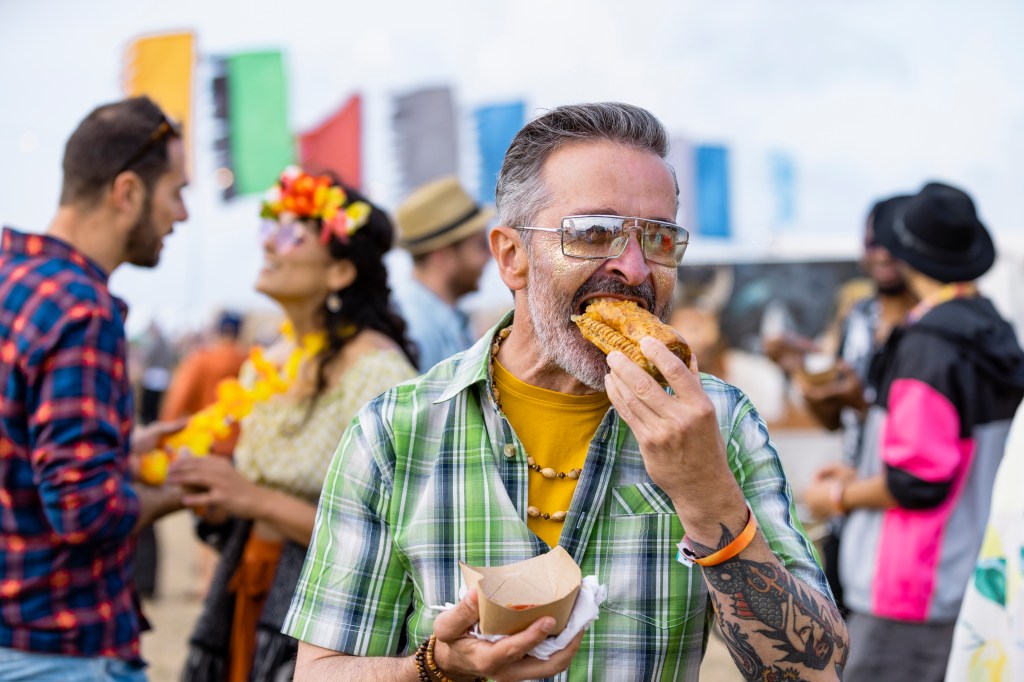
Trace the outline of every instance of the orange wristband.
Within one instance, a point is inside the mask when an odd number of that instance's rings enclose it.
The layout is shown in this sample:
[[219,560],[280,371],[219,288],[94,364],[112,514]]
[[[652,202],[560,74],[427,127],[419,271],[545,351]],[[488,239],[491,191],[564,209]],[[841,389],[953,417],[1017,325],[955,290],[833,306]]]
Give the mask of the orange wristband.
[[706,557],[698,558],[693,552],[689,545],[685,536],[678,546],[680,552],[676,559],[682,563],[691,565],[695,563],[703,567],[709,567],[721,564],[737,556],[748,547],[756,535],[758,524],[755,516],[748,504],[748,521],[744,528],[736,538],[726,546]]
[[843,499],[846,488],[846,484],[838,480],[834,482],[830,492],[830,497],[835,513],[840,516],[845,515],[848,511],[843,503]]

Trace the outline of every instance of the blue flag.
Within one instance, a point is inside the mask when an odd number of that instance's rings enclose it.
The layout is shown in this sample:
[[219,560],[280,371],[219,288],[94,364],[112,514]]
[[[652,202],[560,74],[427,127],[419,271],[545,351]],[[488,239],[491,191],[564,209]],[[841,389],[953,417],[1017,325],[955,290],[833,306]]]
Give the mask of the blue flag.
[[520,102],[485,106],[478,108],[475,112],[478,135],[478,143],[480,159],[480,171],[477,198],[481,204],[494,204],[496,182],[505,154],[513,138],[525,123],[525,102]]
[[729,238],[731,234],[729,171],[729,152],[724,146],[700,145],[695,148],[695,183],[696,213],[698,232],[705,236]]
[[772,188],[775,198],[775,212],[776,226],[781,227],[792,223],[796,215],[795,204],[795,172],[793,160],[787,153],[775,151],[769,154],[768,158]]

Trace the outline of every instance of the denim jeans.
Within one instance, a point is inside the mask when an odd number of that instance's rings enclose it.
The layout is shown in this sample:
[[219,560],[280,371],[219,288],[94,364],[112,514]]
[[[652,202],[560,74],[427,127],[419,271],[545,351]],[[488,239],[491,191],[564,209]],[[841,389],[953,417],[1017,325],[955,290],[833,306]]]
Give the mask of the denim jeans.
[[144,668],[119,659],[104,657],[94,657],[90,658],[25,652],[0,646],[0,681],[9,682],[144,682],[148,679]]

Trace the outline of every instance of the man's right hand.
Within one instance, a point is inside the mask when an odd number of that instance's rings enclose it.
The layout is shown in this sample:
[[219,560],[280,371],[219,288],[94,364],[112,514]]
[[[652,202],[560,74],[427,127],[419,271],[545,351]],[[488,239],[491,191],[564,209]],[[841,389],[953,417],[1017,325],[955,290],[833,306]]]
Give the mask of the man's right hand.
[[460,680],[482,676],[497,682],[509,682],[553,676],[567,668],[578,650],[584,633],[579,633],[566,648],[543,661],[527,655],[530,651],[548,637],[555,623],[552,617],[541,617],[525,630],[492,643],[467,635],[468,631],[479,619],[477,594],[474,588],[454,608],[439,615],[435,621],[434,632],[436,639],[434,659],[438,667],[449,678]]
[[822,403],[831,401],[840,407],[850,407],[863,411],[867,406],[864,396],[864,388],[855,371],[844,361],[838,360],[836,364],[836,371],[834,379],[822,384],[817,384],[808,381],[800,374],[796,375],[797,380],[806,401]]

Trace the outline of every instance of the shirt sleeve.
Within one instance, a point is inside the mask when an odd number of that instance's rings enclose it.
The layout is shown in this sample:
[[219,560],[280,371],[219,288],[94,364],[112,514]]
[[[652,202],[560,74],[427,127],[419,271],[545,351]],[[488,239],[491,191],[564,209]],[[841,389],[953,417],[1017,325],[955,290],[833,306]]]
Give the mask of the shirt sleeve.
[[887,469],[887,485],[901,507],[912,509],[923,509],[938,506],[947,498],[956,474],[962,465],[963,457],[960,445],[961,422],[956,408],[944,394],[924,381],[912,378],[902,378],[893,382],[889,392],[887,420],[883,429],[881,455]]
[[123,330],[107,313],[97,309],[81,309],[63,320],[53,343],[33,354],[34,385],[30,391],[29,431],[33,472],[46,516],[54,531],[71,544],[123,539],[130,534],[139,516],[139,500],[128,481],[127,446],[123,434],[118,404],[124,397],[124,385]]
[[732,416],[731,431],[727,440],[727,450],[730,466],[772,551],[794,577],[823,594],[831,597],[831,592],[819,563],[816,551],[808,538],[796,513],[794,498],[775,446],[771,443],[766,425],[745,395],[740,394],[741,398],[728,413]]
[[392,656],[400,654],[398,646],[412,596],[412,586],[395,546],[388,517],[393,482],[385,454],[391,451],[390,440],[378,415],[368,406],[346,431],[328,471],[318,507],[313,535],[304,566],[282,631],[295,638],[320,647],[360,656]]

